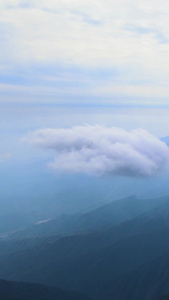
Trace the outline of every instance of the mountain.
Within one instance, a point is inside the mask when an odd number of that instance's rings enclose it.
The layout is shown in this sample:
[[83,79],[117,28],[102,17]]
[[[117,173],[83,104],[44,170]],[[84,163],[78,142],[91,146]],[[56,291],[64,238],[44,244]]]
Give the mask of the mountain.
[[28,213],[14,212],[16,213],[4,214],[0,214],[0,235],[3,236],[8,232],[12,232],[23,229],[24,228],[32,226],[39,220],[39,215],[36,213]]
[[152,260],[145,264],[145,263],[138,268],[133,271],[126,274],[114,282],[113,287],[111,293],[113,300],[123,299],[128,300],[136,300],[134,299],[143,300],[141,299],[147,300],[154,299],[158,300],[165,299],[169,299],[165,296],[160,297],[160,295],[169,293],[169,280],[168,282],[169,274],[169,249],[166,253],[160,256],[153,260]]
[[[129,300],[130,291],[135,291],[135,285],[137,288],[135,294],[131,300],[140,299],[146,299],[146,295],[151,289],[151,283],[153,271],[151,271],[152,265],[152,261],[158,261],[158,258],[169,252],[169,202],[165,202],[160,205],[145,213],[133,219],[112,227],[104,231],[92,232],[94,233],[66,237],[56,240],[44,240],[39,244],[33,245],[13,252],[9,252],[0,259],[0,277],[9,280],[27,281],[57,286],[64,289],[73,290],[86,294],[94,299],[100,300],[121,299]],[[137,279],[140,275],[146,288],[142,285],[143,294],[141,294],[139,286],[137,287]],[[146,278],[144,271],[150,263],[150,272]],[[166,290],[160,289],[160,294],[154,294],[155,297],[163,294]],[[168,268],[169,264],[169,260],[165,260],[165,264]],[[156,285],[153,281],[152,290]],[[145,297],[139,298],[139,293]],[[144,265],[143,272],[140,268]],[[10,248],[14,249],[15,244]],[[17,241],[9,241],[14,243]],[[156,266],[159,267],[159,262]]]
[[[48,161],[49,157],[42,160],[38,157],[31,163],[30,161],[24,164],[13,163],[8,170],[5,164],[1,164],[0,172],[1,184],[0,199],[1,197],[0,210],[0,233],[7,232],[24,228],[44,219],[54,218],[62,214],[70,214],[87,211],[98,207],[104,203],[134,194],[141,198],[151,198],[163,195],[169,194],[169,186],[168,184],[169,170],[159,176],[147,179],[143,178],[135,178],[112,176],[100,177],[66,174],[57,176],[55,172],[48,172],[44,167]],[[161,140],[169,144],[169,137],[166,137]],[[32,224],[32,217],[34,214],[34,221]]]
[[35,225],[24,229],[14,233],[9,237],[14,239],[25,238],[31,238],[47,236],[62,235],[67,235],[87,233],[106,229],[113,226],[128,220],[132,219],[137,216],[148,211],[162,203],[169,202],[169,196],[159,198],[151,199],[140,199],[135,196],[131,196],[126,198],[114,201],[108,204],[106,204],[96,209],[83,214],[65,215],[59,217],[55,219],[50,220],[46,220],[39,222]]
[[58,300],[90,300],[88,297],[74,292],[66,291],[52,287],[41,285],[25,283],[17,282],[12,282],[8,281],[0,280],[0,299],[5,300]]

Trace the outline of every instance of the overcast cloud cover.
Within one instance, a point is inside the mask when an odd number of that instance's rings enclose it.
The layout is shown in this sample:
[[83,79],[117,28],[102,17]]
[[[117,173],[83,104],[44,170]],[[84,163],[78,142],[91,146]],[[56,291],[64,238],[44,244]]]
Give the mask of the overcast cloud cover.
[[41,0],[0,0],[1,15],[0,20],[0,87],[1,101],[37,102],[68,103],[91,103],[100,104],[109,103],[113,104],[156,105],[168,105],[169,89],[168,85],[169,75],[168,65],[169,61],[169,2],[165,0],[158,1],[154,0],[109,0],[105,1],[101,0],[56,0],[45,1]]
[[54,129],[41,129],[29,134],[23,140],[35,145],[39,146],[45,149],[51,149],[55,150],[57,154],[54,162],[50,163],[51,167],[60,172],[66,172],[92,174],[99,175],[108,174],[130,176],[141,176],[145,177],[154,176],[160,173],[166,166],[169,160],[169,148],[160,140],[145,130],[139,129],[128,132],[123,129],[114,127],[108,127],[97,125],[93,126],[87,125],[85,126],[77,126],[67,129],[62,128]]

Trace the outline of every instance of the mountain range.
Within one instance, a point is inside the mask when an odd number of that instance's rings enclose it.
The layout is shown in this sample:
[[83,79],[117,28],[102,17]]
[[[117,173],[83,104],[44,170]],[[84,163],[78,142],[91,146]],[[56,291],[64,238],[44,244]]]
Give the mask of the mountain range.
[[5,300],[57,300],[92,300],[86,296],[82,295],[79,294],[74,292],[66,291],[52,287],[41,285],[26,283],[17,282],[13,282],[2,280],[0,280],[0,299]]
[[10,238],[20,239],[27,238],[34,238],[48,236],[59,236],[57,237],[68,235],[81,234],[105,230],[124,221],[132,219],[142,214],[147,212],[160,204],[169,201],[169,196],[152,199],[150,198],[141,199],[133,195],[129,197],[114,201],[110,203],[103,205],[98,208],[88,212],[72,214],[70,215],[62,215],[59,217],[45,220],[41,220],[41,221],[31,226],[28,226],[22,230],[18,230],[11,234],[10,233]]
[[[53,286],[68,290],[73,290],[86,295],[96,300],[115,300],[119,299],[132,300],[147,300],[151,299],[154,300],[164,294],[169,293],[168,274],[169,266],[169,197],[141,201],[135,197],[130,198],[119,200],[119,203],[113,202],[113,203],[87,213],[88,220],[93,219],[91,226],[79,227],[80,221],[83,225],[86,214],[76,217],[73,222],[73,216],[71,216],[72,227],[66,223],[62,222],[62,230],[53,224],[56,220],[42,224],[44,229],[44,236],[41,230],[38,237],[38,230],[34,235],[34,227],[28,228],[25,240],[20,232],[18,232],[19,239],[13,236],[1,240],[0,245],[2,250],[0,256],[0,277],[7,280],[28,282]],[[49,225],[57,230],[52,232]],[[56,232],[61,235],[55,235]],[[63,230],[64,225],[66,229]]]

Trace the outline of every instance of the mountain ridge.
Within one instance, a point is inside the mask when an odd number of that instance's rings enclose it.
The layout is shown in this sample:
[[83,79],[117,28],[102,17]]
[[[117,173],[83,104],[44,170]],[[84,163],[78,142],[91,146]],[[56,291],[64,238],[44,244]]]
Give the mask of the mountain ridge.
[[68,236],[52,242],[44,243],[39,247],[38,245],[29,249],[23,249],[18,252],[9,254],[9,255],[0,259],[0,277],[10,280],[21,280],[53,285],[57,284],[60,288],[75,290],[82,293],[86,292],[86,294],[97,300],[108,299],[108,294],[111,294],[112,286],[117,279],[130,271],[134,271],[135,269],[148,262],[169,250],[169,242],[168,238],[169,232],[169,202],[165,202],[150,211],[131,220],[126,221],[107,230],[88,234],[73,236]]
[[51,286],[40,285],[32,283],[18,282],[2,280],[0,280],[0,299],[7,300],[57,300],[90,300],[92,299],[88,297],[75,292],[59,289],[56,288]]
[[58,235],[58,236],[79,234],[88,233],[96,231],[103,230],[107,229],[122,222],[132,219],[137,216],[147,212],[154,207],[158,206],[161,202],[165,203],[165,202],[169,201],[169,196],[159,198],[151,199],[140,199],[133,195],[129,197],[114,201],[110,203],[105,204],[94,210],[82,214],[66,215],[50,220],[47,222],[28,227],[23,230],[18,231],[10,235],[9,234],[9,238],[15,238],[17,239],[37,237],[48,236]]

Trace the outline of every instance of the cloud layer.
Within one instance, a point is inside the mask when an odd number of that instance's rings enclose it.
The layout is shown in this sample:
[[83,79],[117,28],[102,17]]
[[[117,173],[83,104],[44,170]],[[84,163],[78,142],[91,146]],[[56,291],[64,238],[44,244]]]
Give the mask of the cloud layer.
[[55,150],[57,154],[55,160],[49,165],[57,171],[61,172],[80,173],[100,175],[108,174],[128,176],[137,176],[150,177],[159,174],[165,167],[169,160],[169,149],[164,143],[154,136],[146,131],[141,129],[135,130],[128,132],[120,128],[112,127],[106,127],[97,125],[93,126],[85,125],[87,126],[76,126],[69,129],[65,129],[61,128],[57,129],[44,129],[38,130],[28,135],[24,140],[28,142],[46,149],[51,149]]
[[[13,101],[31,102],[36,101],[62,103],[63,98],[66,103],[74,102],[79,103],[80,96],[87,105],[89,101],[97,104],[98,98],[104,105],[107,97],[109,103],[116,104],[120,97],[120,103],[147,105],[160,105],[168,105],[169,90],[168,86],[169,76],[168,66],[169,62],[169,2],[165,0],[160,1],[154,0],[126,0],[115,0],[111,1],[95,0],[91,1],[86,0],[84,6],[84,0],[52,0],[48,1],[42,0],[0,0],[1,13],[0,30],[0,73],[1,79],[0,92],[2,96],[0,102]],[[87,77],[84,72],[88,72]]]
[[166,70],[168,75],[168,69],[166,65],[166,58],[168,62],[168,46],[169,42],[168,29],[168,10],[169,6],[168,1],[164,0],[160,2],[156,0],[145,1],[147,0],[132,0],[128,1],[118,0],[109,1],[95,0],[92,1],[86,0],[84,5],[84,0],[61,0],[55,1],[33,0],[29,1],[17,0],[1,0],[0,7],[2,12],[0,28],[0,32],[2,37],[0,57],[16,61],[23,60],[45,62],[49,60],[84,65],[107,65],[140,64],[147,69],[159,71],[160,66]]

